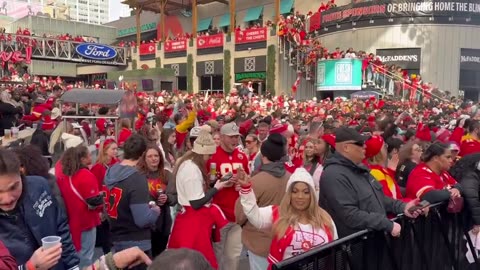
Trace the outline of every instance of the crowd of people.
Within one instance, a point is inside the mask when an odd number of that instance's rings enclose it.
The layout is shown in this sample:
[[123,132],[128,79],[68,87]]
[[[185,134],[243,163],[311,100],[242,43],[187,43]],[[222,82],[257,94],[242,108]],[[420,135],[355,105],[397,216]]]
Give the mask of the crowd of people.
[[[16,124],[35,125],[35,130],[29,145],[11,146],[11,150],[0,150],[0,227],[0,240],[14,259],[11,263],[37,269],[70,269],[74,267],[98,269],[113,269],[141,260],[136,269],[146,269],[149,259],[169,254],[171,260],[184,248],[200,253],[206,269],[238,269],[244,249],[248,257],[250,269],[270,269],[273,264],[364,229],[384,231],[395,237],[401,234],[401,225],[389,219],[400,213],[412,219],[428,212],[428,208],[418,207],[420,201],[431,203],[464,201],[471,212],[472,228],[477,234],[480,227],[478,213],[480,178],[476,165],[480,159],[480,125],[477,105],[454,99],[448,100],[427,99],[419,103],[394,99],[311,100],[300,102],[289,96],[259,96],[232,91],[228,96],[161,92],[154,94],[126,92],[124,101],[132,101],[118,107],[80,105],[79,117],[97,115],[98,119],[92,122],[87,119],[68,119],[66,126],[59,124],[63,115],[73,115],[73,103],[58,107],[57,99],[66,89],[58,85],[45,91],[21,89],[4,90],[0,96],[1,132]],[[135,117],[119,119],[119,133],[115,134],[115,125],[104,117],[126,111]],[[62,244],[48,249],[42,248],[41,238],[59,235]],[[106,254],[95,262],[93,256],[96,245]],[[97,150],[87,148],[93,141]]]

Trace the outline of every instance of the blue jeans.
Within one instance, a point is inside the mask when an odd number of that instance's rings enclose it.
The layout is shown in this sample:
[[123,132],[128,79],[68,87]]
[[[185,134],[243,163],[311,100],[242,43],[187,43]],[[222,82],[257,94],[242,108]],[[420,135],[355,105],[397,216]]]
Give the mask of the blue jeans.
[[248,256],[249,260],[250,270],[265,270],[267,269],[269,264],[268,263],[267,258],[256,255],[250,251],[248,251]]
[[93,263],[93,259],[95,246],[96,236],[96,228],[87,231],[83,231],[81,234],[81,249],[78,253],[80,259],[79,268],[82,269],[91,266]]

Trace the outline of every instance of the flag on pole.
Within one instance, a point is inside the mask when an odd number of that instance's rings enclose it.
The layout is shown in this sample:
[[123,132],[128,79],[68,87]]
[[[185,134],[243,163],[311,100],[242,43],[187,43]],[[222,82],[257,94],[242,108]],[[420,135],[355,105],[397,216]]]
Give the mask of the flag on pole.
[[297,78],[296,80],[292,86],[292,92],[295,93],[296,93],[298,87],[300,83],[300,81],[302,74],[300,73],[297,74]]

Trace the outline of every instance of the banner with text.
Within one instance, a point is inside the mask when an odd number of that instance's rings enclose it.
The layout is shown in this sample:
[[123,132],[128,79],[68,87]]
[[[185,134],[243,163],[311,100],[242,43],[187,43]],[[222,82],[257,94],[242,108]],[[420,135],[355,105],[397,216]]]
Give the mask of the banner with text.
[[268,32],[266,27],[262,28],[258,28],[241,30],[236,31],[235,36],[235,43],[238,44],[250,43],[266,41],[267,39],[267,32]]
[[329,60],[319,61],[317,65],[317,91],[325,91],[348,90],[362,90],[362,61],[358,59],[340,59],[338,60]]
[[413,70],[420,70],[421,62],[421,48],[392,48],[390,49],[376,49],[376,56],[380,58],[382,62],[388,65],[395,65],[401,67],[402,69]]
[[460,69],[480,71],[480,49],[466,49],[462,48],[461,50],[460,57]]
[[178,40],[176,41],[166,41],[165,44],[164,48],[166,53],[171,52],[187,51],[187,40]]
[[321,14],[321,27],[327,27],[338,23],[353,22],[378,18],[415,17],[446,16],[463,17],[480,16],[480,4],[478,0],[460,0],[456,1],[452,0],[433,0],[429,1],[417,0],[393,0],[389,1],[373,1],[351,4],[327,10]]
[[221,34],[217,34],[208,36],[201,36],[197,37],[196,41],[197,45],[197,49],[206,49],[210,48],[223,47],[224,45],[224,36],[221,32]]

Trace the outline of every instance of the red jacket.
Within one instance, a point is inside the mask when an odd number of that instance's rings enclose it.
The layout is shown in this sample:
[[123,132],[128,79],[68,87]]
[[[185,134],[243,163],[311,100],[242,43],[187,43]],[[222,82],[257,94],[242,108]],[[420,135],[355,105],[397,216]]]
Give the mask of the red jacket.
[[[283,260],[284,254],[287,247],[291,244],[294,234],[294,229],[291,225],[286,231],[284,236],[280,238],[276,236],[273,237],[270,248],[270,252],[267,259],[269,263],[268,270],[272,270],[272,265],[279,262]],[[279,220],[279,213],[278,206],[272,206],[272,213],[273,223]],[[332,242],[334,237],[331,231],[328,227],[324,227],[324,230],[328,237],[328,242]]]
[[15,258],[10,254],[8,250],[2,242],[0,240],[0,269],[5,270],[17,270],[17,266]]
[[449,186],[453,186],[457,183],[455,179],[447,172],[443,172],[439,175],[434,172],[424,163],[417,166],[410,174],[407,182],[406,191],[406,197],[414,199],[422,197],[423,195],[432,190],[441,190]]

